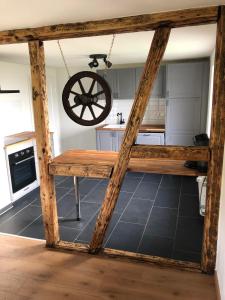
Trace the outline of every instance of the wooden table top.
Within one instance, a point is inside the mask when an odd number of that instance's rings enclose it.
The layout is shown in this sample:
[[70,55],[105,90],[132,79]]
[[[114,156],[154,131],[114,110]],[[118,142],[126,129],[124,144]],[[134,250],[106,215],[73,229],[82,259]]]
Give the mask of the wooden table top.
[[[55,157],[50,165],[55,167],[66,166],[70,169],[70,166],[82,166],[86,168],[90,166],[97,168],[103,166],[107,166],[113,168],[119,152],[108,151],[82,150],[77,149],[75,150],[69,150],[65,152],[59,156]],[[200,172],[196,170],[184,167],[184,161],[172,160],[163,160],[136,158],[131,158],[129,164],[128,171],[137,172],[168,174],[180,175],[193,176],[205,175],[205,173]]]
[[[26,131],[24,132],[23,132],[7,136],[5,136],[4,141],[4,143],[5,147],[18,143],[31,139],[34,139],[35,137],[35,132],[33,131]],[[50,133],[53,134],[53,132]]]

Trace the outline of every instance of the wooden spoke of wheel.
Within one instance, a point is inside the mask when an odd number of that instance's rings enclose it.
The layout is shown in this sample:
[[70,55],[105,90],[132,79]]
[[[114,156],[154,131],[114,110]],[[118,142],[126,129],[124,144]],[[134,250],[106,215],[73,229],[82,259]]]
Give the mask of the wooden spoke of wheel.
[[92,105],[96,105],[94,106],[101,108],[103,111],[105,107],[97,103],[93,102]]
[[82,94],[85,94],[86,93],[82,83],[80,79],[78,79],[78,81]]
[[96,117],[93,109],[91,104],[88,105],[88,106],[94,120],[95,118],[96,120]]
[[91,96],[96,97],[104,93],[103,89],[102,91],[97,92],[97,93]]
[[92,94],[93,89],[96,82],[96,78],[95,80],[94,78],[89,89],[88,94]]
[[81,96],[82,95],[78,93],[71,90],[70,93],[71,93],[77,96]]
[[77,107],[81,105],[81,103],[76,103],[70,107],[72,109]]
[[80,115],[81,120],[82,119],[86,108],[86,105],[83,105]]

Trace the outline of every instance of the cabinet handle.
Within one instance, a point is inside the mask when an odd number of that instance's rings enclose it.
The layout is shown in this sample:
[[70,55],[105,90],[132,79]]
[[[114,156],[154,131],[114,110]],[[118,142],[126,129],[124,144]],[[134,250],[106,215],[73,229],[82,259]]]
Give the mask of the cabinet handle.
[[150,136],[152,134],[143,134],[143,136]]

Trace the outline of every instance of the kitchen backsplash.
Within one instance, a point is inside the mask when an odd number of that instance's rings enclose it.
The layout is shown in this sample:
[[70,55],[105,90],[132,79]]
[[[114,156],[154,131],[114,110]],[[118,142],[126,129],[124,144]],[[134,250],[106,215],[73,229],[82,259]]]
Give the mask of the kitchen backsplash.
[[[164,98],[151,98],[148,105],[143,121],[143,124],[165,124],[166,99]],[[113,106],[111,111],[109,115],[105,121],[105,123],[109,124],[113,124],[117,123],[118,117],[117,118],[117,113],[121,113],[122,112],[123,117],[126,123],[127,121],[132,107],[133,101],[134,100],[113,100]]]

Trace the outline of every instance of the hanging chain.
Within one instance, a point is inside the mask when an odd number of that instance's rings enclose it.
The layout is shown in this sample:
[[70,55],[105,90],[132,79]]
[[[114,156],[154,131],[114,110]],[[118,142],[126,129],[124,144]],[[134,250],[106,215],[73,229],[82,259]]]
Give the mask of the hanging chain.
[[59,48],[62,58],[63,62],[64,62],[65,68],[67,72],[69,80],[71,77],[69,71],[68,66],[65,59],[61,46],[59,40],[57,40],[57,41]]
[[[108,60],[110,60],[111,55],[113,46],[114,44],[115,36],[117,35],[113,34],[111,43],[109,51],[107,57]],[[106,64],[105,66],[105,70],[104,70],[106,74],[107,66]]]

